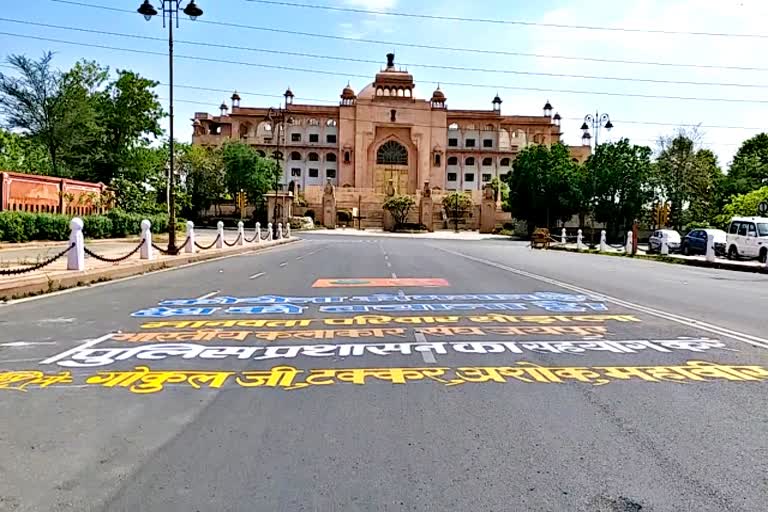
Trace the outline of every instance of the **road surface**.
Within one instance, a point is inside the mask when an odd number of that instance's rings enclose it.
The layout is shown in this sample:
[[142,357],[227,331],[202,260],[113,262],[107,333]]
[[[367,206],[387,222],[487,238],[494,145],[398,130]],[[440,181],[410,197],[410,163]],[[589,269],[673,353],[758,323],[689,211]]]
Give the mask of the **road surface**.
[[301,243],[0,307],[0,511],[598,511],[766,511],[768,492],[768,344],[765,336],[768,279],[763,276],[599,256],[535,251],[501,241],[474,242],[308,235]]

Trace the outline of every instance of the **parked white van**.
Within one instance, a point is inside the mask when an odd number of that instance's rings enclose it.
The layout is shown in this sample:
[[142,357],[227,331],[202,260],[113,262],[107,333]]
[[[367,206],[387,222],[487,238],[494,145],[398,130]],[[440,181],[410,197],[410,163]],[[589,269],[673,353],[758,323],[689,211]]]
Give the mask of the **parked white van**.
[[764,263],[768,257],[768,218],[760,217],[734,217],[731,222],[727,234],[727,255],[729,259],[736,259],[741,257],[748,258],[757,258]]

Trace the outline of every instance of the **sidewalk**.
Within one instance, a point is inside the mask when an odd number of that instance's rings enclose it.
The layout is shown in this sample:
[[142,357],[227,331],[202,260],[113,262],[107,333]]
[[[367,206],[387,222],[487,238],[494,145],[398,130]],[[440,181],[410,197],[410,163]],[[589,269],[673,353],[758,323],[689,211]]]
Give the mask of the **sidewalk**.
[[[638,249],[637,257],[649,260],[653,260],[666,263],[675,263],[702,267],[715,268],[738,271],[768,273],[768,267],[756,260],[747,260],[743,261],[720,258],[716,258],[714,262],[708,262],[705,256],[701,255],[696,255],[686,256],[681,254],[673,253],[666,255],[647,254],[645,251]],[[579,252],[587,254],[597,254],[625,256],[625,251],[609,247],[607,251],[603,253],[593,250],[586,250],[578,251],[575,243],[568,243],[564,245],[559,244],[551,246],[551,249],[572,252]]]
[[457,233],[450,230],[440,230],[432,232],[408,233],[397,233],[389,232],[376,228],[367,228],[364,230],[359,230],[351,227],[349,228],[323,229],[319,229],[303,232],[314,235],[330,235],[334,236],[339,235],[349,236],[407,238],[435,239],[448,240],[469,240],[473,241],[484,240],[512,240],[509,236],[504,235],[486,234],[481,234],[476,231],[461,231]]
[[[141,260],[138,252],[120,262],[114,263],[100,261],[86,254],[86,271],[67,271],[67,256],[62,257],[42,269],[15,275],[0,275],[0,300],[7,300],[32,295],[140,274],[220,257],[256,251],[299,240],[294,237],[290,238],[271,242],[247,243],[221,249],[198,250],[193,254],[181,253],[175,256],[164,255],[155,250],[153,260]],[[68,248],[69,242],[60,242],[55,245],[43,243],[36,246],[29,244],[17,249],[0,249],[0,270],[23,268],[44,261]],[[139,245],[139,238],[118,240],[86,241],[85,247],[100,256],[108,258],[119,258],[130,253]],[[201,230],[195,234],[197,243],[203,246],[210,245],[216,238],[216,231]],[[163,237],[153,237],[153,242],[163,248],[167,245],[167,236]],[[235,232],[225,232],[225,240],[231,244],[237,237]],[[184,236],[177,240],[177,244],[183,243]],[[246,232],[246,237],[250,238],[254,234]]]

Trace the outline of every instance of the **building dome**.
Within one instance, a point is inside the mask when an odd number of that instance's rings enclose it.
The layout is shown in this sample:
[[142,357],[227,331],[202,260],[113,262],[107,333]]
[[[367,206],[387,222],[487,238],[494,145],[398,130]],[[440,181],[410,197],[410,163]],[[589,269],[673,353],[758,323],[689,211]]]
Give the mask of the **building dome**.
[[354,91],[351,87],[349,83],[348,83],[346,87],[343,90],[341,96],[342,99],[354,99],[356,96]]
[[358,95],[358,99],[371,99],[375,97],[375,88],[372,82],[364,87]]
[[241,98],[237,91],[234,91],[233,95],[231,97],[232,100],[235,101],[240,101],[241,99]]
[[293,98],[294,96],[293,92],[292,92],[290,88],[291,87],[287,88],[284,94],[284,97],[288,97]]
[[433,102],[442,102],[446,101],[446,97],[438,85],[437,89],[434,91],[431,100]]

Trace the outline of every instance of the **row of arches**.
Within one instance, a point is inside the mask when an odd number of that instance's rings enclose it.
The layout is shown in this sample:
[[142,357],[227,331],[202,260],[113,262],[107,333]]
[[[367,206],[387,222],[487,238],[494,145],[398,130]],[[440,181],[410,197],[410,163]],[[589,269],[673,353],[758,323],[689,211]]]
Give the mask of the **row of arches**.
[[382,86],[376,88],[376,97],[399,97],[412,98],[412,89],[405,87],[380,87]]

